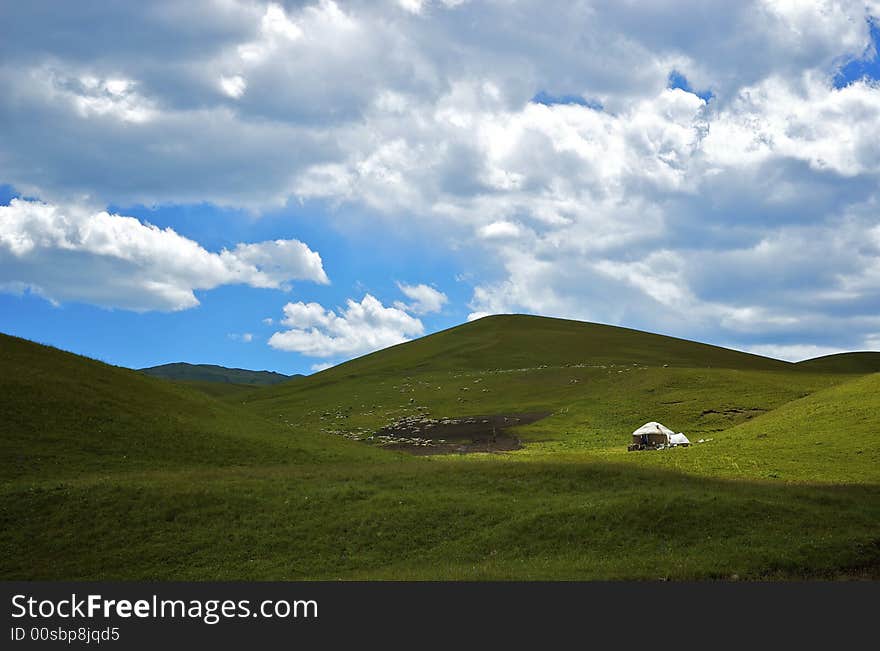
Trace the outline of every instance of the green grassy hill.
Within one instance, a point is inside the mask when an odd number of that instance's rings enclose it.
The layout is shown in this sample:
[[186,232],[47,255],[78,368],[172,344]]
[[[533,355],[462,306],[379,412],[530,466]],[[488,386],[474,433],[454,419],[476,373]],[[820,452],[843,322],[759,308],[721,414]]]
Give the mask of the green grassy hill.
[[[675,579],[880,578],[880,436],[874,431],[880,375],[827,372],[686,341],[593,324],[517,316],[488,318],[377,353],[292,383],[258,388],[234,387],[209,396],[200,385],[164,381],[15,338],[0,336],[0,527],[0,579]],[[401,418],[513,413],[547,411],[549,417],[516,430],[526,447],[510,453],[413,457],[358,440]],[[665,451],[626,453],[631,430],[648,420],[658,420],[702,443]]]
[[807,473],[816,480],[822,480],[833,467],[835,481],[877,481],[880,477],[880,373],[862,377],[785,404],[766,414],[724,432],[716,459],[736,460],[744,467],[759,468],[770,476],[782,476]]
[[138,369],[143,373],[156,377],[179,381],[210,382],[260,386],[277,384],[288,381],[293,377],[270,371],[257,371],[204,364],[191,364],[180,362]]
[[[712,433],[712,442],[689,449],[685,460],[682,455],[639,456],[637,460],[658,468],[677,469],[706,476],[779,481],[793,481],[880,484],[880,431],[876,414],[880,413],[880,373],[854,377],[831,387],[785,403],[774,409],[719,432]],[[615,451],[608,456],[620,455]]]
[[193,389],[7,335],[0,335],[0,437],[2,444],[0,467],[4,481],[20,476],[69,477],[89,472],[309,460],[332,456],[346,446],[340,442],[319,440],[314,436],[291,437],[280,425],[236,410]]
[[325,379],[334,379],[366,373],[403,374],[426,371],[510,369],[542,366],[567,366],[581,364],[602,364],[663,366],[697,368],[721,368],[763,370],[787,370],[793,367],[790,363],[701,343],[619,327],[552,318],[523,315],[499,315],[487,317],[406,343],[379,351],[331,368],[316,375]]
[[260,388],[261,385],[247,384],[238,384],[221,382],[205,381],[180,381],[172,380],[173,382],[202,392],[213,397],[223,400],[238,400]]
[[552,416],[518,432],[524,439],[533,441],[530,451],[623,449],[635,427],[654,419],[691,436],[708,436],[851,377],[846,375],[806,372],[789,363],[679,339],[608,326],[529,316],[501,316],[487,318],[366,356],[302,379],[295,387],[268,387],[241,397],[251,409],[268,417],[295,422],[297,427],[358,437],[403,418],[424,414],[437,418],[525,412],[550,412]]
[[869,352],[854,352],[829,355],[802,361],[795,364],[800,368],[811,371],[818,372],[847,373],[858,373],[862,374],[880,372],[880,352]]

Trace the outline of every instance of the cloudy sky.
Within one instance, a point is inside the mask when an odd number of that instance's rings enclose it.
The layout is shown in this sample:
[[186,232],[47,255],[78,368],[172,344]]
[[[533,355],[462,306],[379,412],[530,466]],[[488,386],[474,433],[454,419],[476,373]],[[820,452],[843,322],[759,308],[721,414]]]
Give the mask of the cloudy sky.
[[617,324],[793,359],[840,351],[880,348],[880,0],[626,1],[403,0],[276,2],[221,0],[73,3],[33,0],[0,6],[0,330],[131,367],[183,360],[303,373],[486,314],[524,312]]

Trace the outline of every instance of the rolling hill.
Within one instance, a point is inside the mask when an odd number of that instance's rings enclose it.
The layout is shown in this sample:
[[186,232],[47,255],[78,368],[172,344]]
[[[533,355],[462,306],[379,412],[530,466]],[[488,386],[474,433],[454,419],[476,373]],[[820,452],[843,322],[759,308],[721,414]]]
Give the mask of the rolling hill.
[[211,465],[264,463],[270,461],[331,457],[341,444],[305,436],[293,439],[274,424],[248,414],[243,414],[197,390],[0,333],[0,439],[2,447],[0,466],[4,480],[25,476],[64,477],[90,472]]
[[[744,479],[877,484],[880,480],[880,432],[876,415],[880,412],[880,373],[852,376],[845,381],[788,402],[718,432],[703,432],[702,435],[713,436],[712,443],[689,450],[689,471],[710,476]],[[638,458],[657,467],[670,468],[676,460],[670,457],[657,456],[652,458]]]
[[627,364],[697,368],[720,368],[762,370],[790,370],[792,363],[696,342],[614,326],[529,315],[496,315],[486,317],[352,360],[321,372],[317,376],[327,379],[367,373],[395,374],[425,371],[510,369],[544,365],[553,366]]
[[[0,544],[0,579],[372,579],[747,579],[880,577],[880,437],[875,430],[879,376],[814,369],[711,346],[619,328],[536,317],[487,318],[379,352],[292,382],[254,388],[225,383],[171,382],[11,337],[0,335],[0,522],[7,534]],[[479,415],[546,413],[538,422],[510,429],[525,447],[502,454],[455,454],[419,457],[379,446],[369,438],[390,424],[456,418],[479,422]],[[625,452],[631,429],[653,418],[691,436],[694,446],[641,454]],[[224,389],[206,394],[201,384]]]
[[795,364],[800,368],[811,371],[842,373],[858,373],[863,374],[880,372],[880,352],[856,352],[842,353],[824,356],[802,361]]
[[790,363],[690,341],[610,326],[530,316],[513,315],[489,317],[368,355],[299,380],[296,386],[267,387],[240,398],[253,410],[267,417],[292,421],[302,427],[357,438],[400,420],[424,414],[446,418],[547,411],[551,416],[520,431],[523,440],[541,441],[531,449],[583,448],[600,449],[625,443],[630,432],[648,420],[660,420],[676,430],[707,436],[848,378],[839,374],[807,372]]
[[880,434],[878,430],[880,409],[880,373],[873,373],[815,393],[791,402],[725,432],[724,447],[719,452],[727,457],[762,466],[778,476],[808,468],[815,479],[821,479],[827,468],[833,466],[838,469],[837,480],[877,480],[880,476]]
[[156,377],[178,381],[209,382],[227,383],[258,386],[280,384],[300,375],[290,376],[271,371],[257,371],[206,364],[192,364],[180,362],[138,369],[143,373]]

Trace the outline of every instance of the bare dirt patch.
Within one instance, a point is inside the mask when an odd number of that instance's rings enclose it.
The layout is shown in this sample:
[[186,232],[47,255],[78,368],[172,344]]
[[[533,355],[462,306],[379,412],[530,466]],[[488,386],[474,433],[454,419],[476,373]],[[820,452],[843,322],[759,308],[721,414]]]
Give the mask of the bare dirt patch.
[[402,419],[376,433],[375,440],[386,448],[404,451],[415,455],[462,454],[481,452],[500,452],[521,449],[522,443],[508,428],[533,423],[548,416],[551,412],[532,412],[528,413],[450,418],[433,418],[413,416]]
[[727,418],[733,418],[744,415],[747,420],[766,412],[768,410],[761,408],[730,408],[718,410],[713,409],[703,410],[700,414],[700,418],[716,416],[721,416]]

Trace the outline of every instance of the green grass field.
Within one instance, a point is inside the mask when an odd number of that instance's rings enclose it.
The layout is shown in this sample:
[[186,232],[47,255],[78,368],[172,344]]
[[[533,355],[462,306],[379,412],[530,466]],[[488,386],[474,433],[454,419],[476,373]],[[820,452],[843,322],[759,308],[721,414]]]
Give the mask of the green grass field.
[[[880,570],[880,376],[869,352],[794,364],[632,330],[539,317],[490,317],[360,358],[312,376],[264,388],[160,380],[11,337],[0,336],[2,575],[3,579],[706,579],[879,578]],[[415,457],[360,440],[404,416],[457,417],[545,411],[549,417],[515,430],[526,446],[513,452]],[[632,429],[653,419],[702,442],[688,448],[626,453]]]

